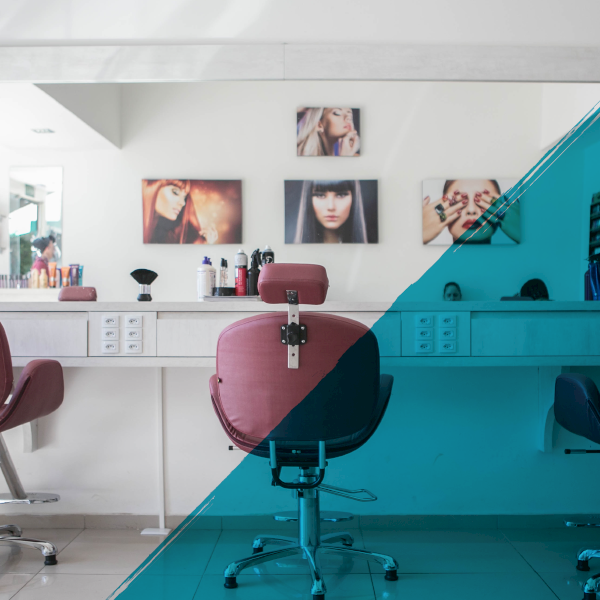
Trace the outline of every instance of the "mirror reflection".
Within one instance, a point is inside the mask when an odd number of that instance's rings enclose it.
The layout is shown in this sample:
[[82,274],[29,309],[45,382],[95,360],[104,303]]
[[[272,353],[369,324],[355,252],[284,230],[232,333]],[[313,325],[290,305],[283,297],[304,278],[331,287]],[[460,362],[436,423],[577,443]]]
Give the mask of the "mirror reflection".
[[[62,167],[12,167],[9,172],[10,184],[9,225],[10,247],[10,274],[13,280],[17,279],[19,287],[32,287],[32,267],[36,266],[37,276],[42,272],[41,281],[48,279],[48,264],[55,262],[58,269],[61,265],[60,258],[60,250],[62,243]],[[25,282],[24,278],[29,278],[30,282]]]

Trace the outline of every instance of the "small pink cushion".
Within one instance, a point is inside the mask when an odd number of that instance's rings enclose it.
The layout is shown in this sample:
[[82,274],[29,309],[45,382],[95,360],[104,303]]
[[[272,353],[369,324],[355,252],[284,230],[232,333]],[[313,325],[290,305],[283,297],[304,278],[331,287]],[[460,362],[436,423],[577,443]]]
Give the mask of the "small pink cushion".
[[59,301],[96,301],[97,299],[96,289],[94,287],[74,286],[72,287],[65,287],[60,290],[58,298]]
[[325,268],[319,265],[301,264],[272,263],[264,265],[260,273],[258,284],[259,295],[264,302],[272,304],[288,303],[286,290],[297,290],[299,304],[306,304],[319,305],[325,301],[329,284]]

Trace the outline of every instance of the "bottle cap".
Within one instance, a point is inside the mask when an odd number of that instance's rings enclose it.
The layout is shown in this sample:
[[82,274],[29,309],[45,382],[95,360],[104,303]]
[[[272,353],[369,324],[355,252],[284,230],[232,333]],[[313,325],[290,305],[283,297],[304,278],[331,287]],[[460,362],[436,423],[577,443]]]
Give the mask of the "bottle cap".
[[266,245],[264,251],[271,251],[271,249],[269,245]]
[[227,267],[228,265],[227,260],[223,258],[221,260],[221,267]]
[[205,256],[203,260],[202,264],[206,264],[210,265],[210,261],[209,257]]

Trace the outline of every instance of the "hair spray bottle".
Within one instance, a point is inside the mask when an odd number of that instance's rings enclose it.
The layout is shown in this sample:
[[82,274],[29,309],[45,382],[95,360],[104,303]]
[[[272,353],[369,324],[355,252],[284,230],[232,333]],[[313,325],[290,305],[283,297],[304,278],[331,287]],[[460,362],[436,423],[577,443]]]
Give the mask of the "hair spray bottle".
[[241,248],[235,256],[235,296],[247,296],[247,277],[248,257]]

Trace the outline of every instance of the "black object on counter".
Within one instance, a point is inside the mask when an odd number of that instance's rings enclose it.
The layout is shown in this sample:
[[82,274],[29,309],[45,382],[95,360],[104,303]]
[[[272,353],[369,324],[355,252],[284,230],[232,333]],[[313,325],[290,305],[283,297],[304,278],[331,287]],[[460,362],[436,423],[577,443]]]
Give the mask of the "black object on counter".
[[251,256],[251,265],[248,271],[247,288],[247,296],[258,296],[258,281],[260,270],[261,253],[259,249],[256,249]]
[[226,296],[235,296],[235,288],[233,287],[216,287],[213,292],[213,296],[217,296],[221,297]]
[[140,286],[140,292],[137,298],[138,301],[151,301],[152,299],[150,292],[151,290],[151,285],[158,276],[158,274],[153,271],[146,269],[136,269],[130,274]]

